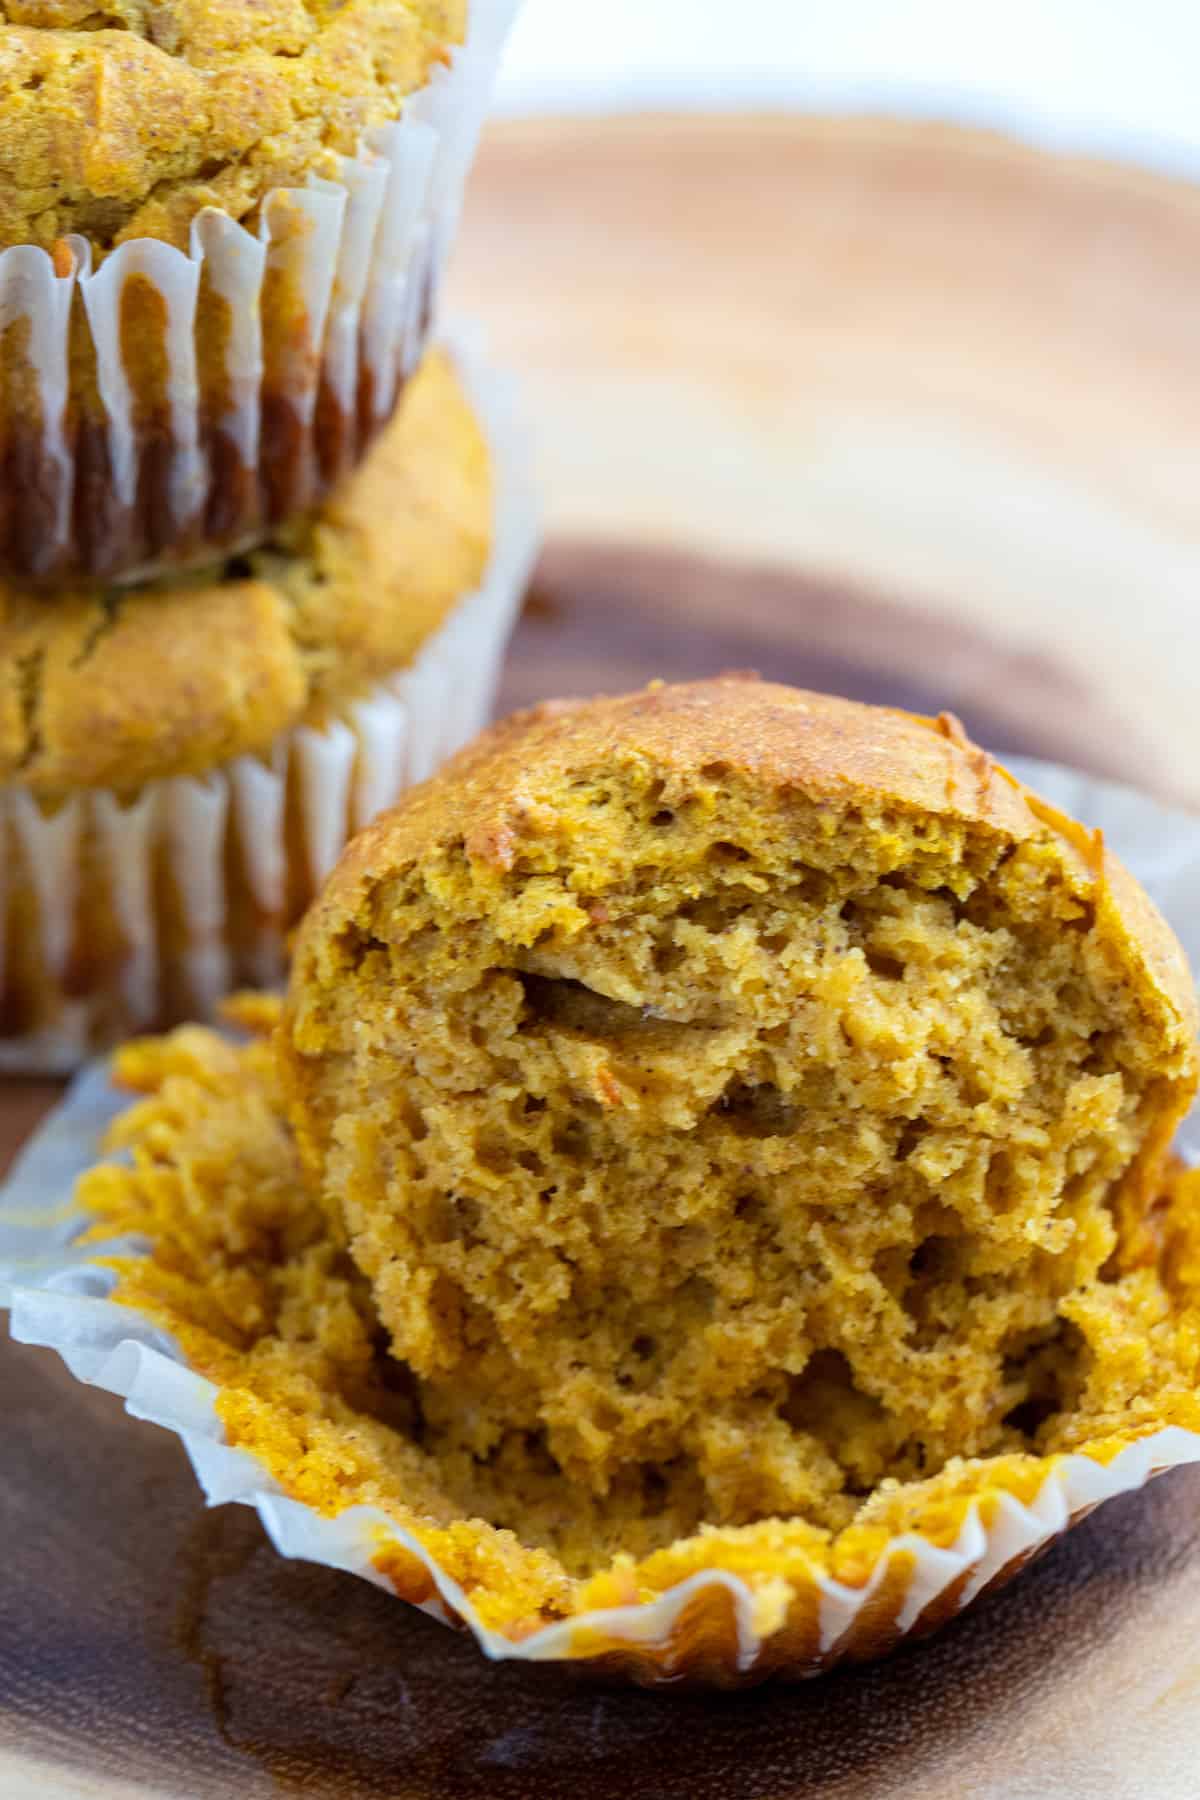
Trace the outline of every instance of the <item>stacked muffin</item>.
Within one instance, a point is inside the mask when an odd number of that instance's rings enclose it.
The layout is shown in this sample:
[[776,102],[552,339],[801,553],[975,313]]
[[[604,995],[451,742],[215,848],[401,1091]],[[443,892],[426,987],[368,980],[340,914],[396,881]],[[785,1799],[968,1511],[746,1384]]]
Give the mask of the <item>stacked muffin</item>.
[[277,976],[286,935],[351,832],[482,724],[531,546],[528,509],[491,386],[462,354],[428,349],[438,283],[511,0],[169,1],[152,9],[118,0],[97,11],[68,0],[8,0],[0,27],[0,1067],[62,1067],[134,1027],[206,1011],[232,983]]

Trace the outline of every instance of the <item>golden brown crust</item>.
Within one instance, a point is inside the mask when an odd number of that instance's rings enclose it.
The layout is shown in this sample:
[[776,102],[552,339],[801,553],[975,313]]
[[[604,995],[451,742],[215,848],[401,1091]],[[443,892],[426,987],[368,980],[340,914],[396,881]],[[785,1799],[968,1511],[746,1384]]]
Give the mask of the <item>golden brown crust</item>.
[[60,236],[79,231],[101,250],[135,236],[152,236],[186,247],[191,219],[206,205],[244,219],[273,187],[302,184],[310,173],[331,174],[337,154],[353,153],[368,127],[397,118],[403,102],[466,35],[466,0],[172,0],[151,6],[139,0],[0,0],[0,246],[25,242],[51,247]]
[[77,788],[136,789],[150,780],[204,772],[240,754],[264,750],[280,732],[337,706],[408,663],[459,600],[479,585],[488,556],[492,498],[488,449],[449,358],[436,353],[414,379],[397,418],[358,472],[309,519],[292,527],[272,546],[212,572],[153,584],[138,590],[64,594],[49,600],[0,586],[0,781],[14,781],[48,799]]
[[546,801],[581,767],[644,760],[717,789],[730,773],[747,776],[766,794],[796,793],[844,806],[859,800],[952,819],[1017,843],[1041,836],[1053,843],[1071,887],[1102,908],[1102,925],[1117,954],[1127,956],[1175,1014],[1189,1040],[1197,1035],[1197,1002],[1188,966],[1178,942],[1149,897],[1102,841],[1046,805],[969,739],[954,719],[933,720],[737,676],[680,685],[654,684],[635,694],[592,702],[551,702],[501,722],[352,843],[304,928],[296,970],[301,981],[321,941],[353,916],[368,885],[419,856],[436,842],[461,837],[471,858],[506,868],[548,827]]

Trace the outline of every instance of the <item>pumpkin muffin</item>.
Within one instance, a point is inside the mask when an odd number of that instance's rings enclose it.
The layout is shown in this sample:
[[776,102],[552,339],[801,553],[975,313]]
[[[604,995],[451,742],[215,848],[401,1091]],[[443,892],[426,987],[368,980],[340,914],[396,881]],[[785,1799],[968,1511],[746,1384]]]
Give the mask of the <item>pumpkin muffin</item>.
[[[114,1077],[145,1096],[111,1135],[124,1160],[86,1174],[77,1195],[119,1306],[167,1333],[191,1370],[208,1381],[225,1444],[254,1456],[272,1493],[345,1523],[336,1544],[309,1525],[293,1541],[384,1577],[406,1600],[468,1618],[491,1652],[599,1658],[644,1680],[737,1681],[876,1655],[911,1630],[930,1629],[1122,1481],[1122,1459],[1143,1455],[1142,1479],[1200,1433],[1200,1193],[1169,1160],[1170,1137],[1196,1086],[1195,1000],[1179,946],[1144,894],[1097,837],[1040,801],[967,740],[960,727],[732,678],[522,714],[484,737],[352,844],[303,928],[286,1001],[245,1000],[234,1011],[248,1044],[194,1028],[124,1049]],[[102,1249],[135,1238],[146,1255]]]
[[1150,1265],[1158,1252],[1153,1211],[1170,1141],[1196,1087],[1195,1002],[1183,954],[1149,900],[1099,840],[1040,804],[964,738],[960,728],[736,678],[523,714],[488,736],[353,844],[301,931],[282,1044],[295,1128],[313,1178],[369,1287],[395,1356],[419,1377],[427,1438],[517,1492],[547,1482],[568,1511],[590,1494],[601,1507],[728,1527],[788,1515],[837,1531],[884,1481],[918,1481],[958,1457],[1017,1450],[1040,1421],[1070,1412],[1086,1379],[1079,1325],[1107,1268]]
[[0,584],[0,1061],[69,1060],[139,1024],[206,1011],[231,980],[275,978],[282,941],[353,830],[482,724],[528,556],[531,527],[523,515],[494,538],[496,506],[524,508],[524,479],[507,455],[499,470],[451,356],[430,356],[395,420],[363,466],[314,513],[291,524],[267,545],[195,574],[133,588],[64,592],[52,601]]
[[72,0],[6,0],[0,18],[0,576],[42,587],[140,581],[262,540],[324,497],[366,454],[424,351],[503,32],[517,0],[447,0],[114,0],[96,10]]

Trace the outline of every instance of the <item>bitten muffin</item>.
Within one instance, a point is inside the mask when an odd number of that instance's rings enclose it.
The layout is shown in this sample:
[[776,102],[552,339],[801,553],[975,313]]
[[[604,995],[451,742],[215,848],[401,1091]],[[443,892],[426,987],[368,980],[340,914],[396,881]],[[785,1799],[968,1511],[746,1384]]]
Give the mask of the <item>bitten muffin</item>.
[[138,1025],[206,1012],[232,981],[275,979],[283,941],[352,830],[471,735],[487,716],[496,664],[516,608],[515,569],[496,572],[493,537],[496,479],[512,484],[512,468],[493,471],[491,451],[451,358],[435,353],[412,383],[402,409],[364,465],[313,515],[295,522],[267,546],[195,575],[132,589],[69,592],[52,599],[0,585],[0,1062],[68,1062]]
[[502,1521],[547,1531],[590,1496],[598,1520],[668,1519],[671,1533],[789,1516],[837,1532],[885,1482],[917,1482],[960,1458],[1015,1452],[1060,1429],[1088,1389],[1090,1326],[1109,1274],[1156,1264],[1156,1210],[1173,1133],[1197,1086],[1195,1000],[1182,952],[1147,897],[1101,842],[1027,792],[965,738],[961,727],[735,678],[526,713],[497,729],[353,844],[302,930],[281,1044],[294,1124],[313,1179],[371,1292],[394,1356],[419,1378],[423,1442],[509,1497]]
[[368,127],[391,121],[466,33],[467,0],[326,0],[304,5],[292,0],[170,0],[150,6],[139,0],[6,0],[0,7],[0,246],[30,243],[49,249],[70,232],[89,238],[97,254],[132,237],[153,237],[186,249],[191,221],[206,206],[243,220],[275,187],[302,186],[309,176],[335,174],[338,154],[353,155]]
[[112,1132],[123,1159],[91,1169],[76,1195],[121,1316],[78,1320],[79,1342],[162,1341],[213,1389],[193,1392],[173,1367],[164,1410],[192,1422],[210,1403],[223,1443],[255,1459],[265,1521],[291,1551],[382,1576],[402,1598],[469,1621],[490,1654],[589,1659],[646,1682],[742,1682],[863,1660],[944,1622],[1096,1503],[1196,1454],[1200,1436],[1200,1177],[1168,1163],[1167,1140],[1196,1083],[1193,996],[1176,941],[1101,841],[1008,778],[947,719],[924,721],[734,679],[531,713],[493,732],[351,848],[306,927],[287,1002],[245,999],[235,1010],[248,1045],[192,1028],[122,1050],[114,1077],[145,1096]]

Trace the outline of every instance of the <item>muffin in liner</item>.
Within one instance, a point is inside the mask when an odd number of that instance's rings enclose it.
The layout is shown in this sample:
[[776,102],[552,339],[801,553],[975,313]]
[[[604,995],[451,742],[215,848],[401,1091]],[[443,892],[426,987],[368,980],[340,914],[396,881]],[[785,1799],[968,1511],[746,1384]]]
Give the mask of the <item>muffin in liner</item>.
[[134,579],[257,540],[290,515],[312,506],[362,455],[391,412],[428,339],[439,286],[502,45],[519,0],[472,0],[468,40],[405,105],[399,122],[373,129],[336,175],[267,194],[254,232],[211,207],[194,219],[188,252],[148,236],[125,241],[101,262],[95,247],[78,234],[59,240],[52,254],[33,244],[15,244],[0,255],[0,577],[36,584]]
[[[140,1241],[75,1244],[81,1230],[96,1224],[66,1201],[73,1176],[94,1162],[105,1126],[124,1106],[102,1070],[94,1070],[30,1147],[0,1200],[0,1280],[9,1280],[14,1337],[57,1349],[77,1377],[124,1396],[129,1412],[180,1433],[211,1505],[234,1501],[254,1506],[280,1553],[356,1573],[444,1620],[467,1628],[490,1659],[576,1662],[646,1684],[690,1683],[730,1686],[774,1676],[797,1678],[876,1657],[949,1621],[1017,1571],[1102,1501],[1141,1487],[1158,1472],[1200,1460],[1200,1397],[1192,1387],[1150,1392],[1128,1416],[1104,1418],[1067,1453],[1003,1456],[950,1467],[918,1489],[879,1493],[857,1525],[823,1548],[799,1521],[699,1534],[635,1563],[630,1556],[580,1583],[562,1618],[494,1604],[506,1580],[512,1539],[475,1519],[436,1523],[414,1506],[403,1517],[369,1504],[319,1510],[288,1493],[258,1458],[227,1443],[215,1385],[187,1367],[177,1344],[153,1321],[109,1299],[117,1278],[108,1258],[137,1256]],[[1055,805],[1095,821],[1179,930],[1193,967],[1200,961],[1200,825],[1127,791],[1044,766],[1026,765],[1017,772]],[[1195,1176],[1184,1175],[1174,1191],[1172,1223],[1179,1231],[1169,1327],[1193,1352],[1200,1325],[1200,1268]],[[1181,1148],[1188,1162],[1197,1160],[1186,1128]]]
[[[494,519],[485,579],[423,644],[412,661],[321,721],[286,730],[266,755],[241,755],[204,773],[150,781],[131,792],[82,787],[50,806],[21,784],[0,787],[0,1071],[66,1072],[119,1036],[166,1018],[206,1017],[233,985],[277,981],[283,966],[286,935],[356,829],[478,732],[490,714],[502,659],[537,550],[537,518],[525,446],[510,384],[488,370],[460,334],[452,353],[458,377],[489,445]],[[37,991],[33,1025],[28,999],[17,1007],[13,1028],[14,957],[18,954]]]

